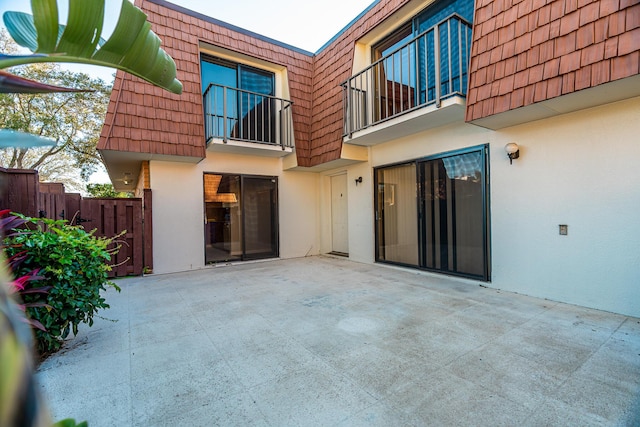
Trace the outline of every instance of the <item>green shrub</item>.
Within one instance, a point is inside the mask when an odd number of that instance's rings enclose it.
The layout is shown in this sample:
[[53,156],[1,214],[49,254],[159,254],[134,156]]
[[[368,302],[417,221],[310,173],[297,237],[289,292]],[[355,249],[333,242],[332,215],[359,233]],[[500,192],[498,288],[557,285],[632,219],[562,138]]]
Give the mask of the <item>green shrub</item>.
[[117,249],[109,249],[114,239],[97,237],[78,226],[70,226],[65,221],[57,220],[26,218],[28,223],[34,224],[34,230],[26,230],[16,233],[5,240],[5,249],[9,257],[21,251],[26,251],[26,257],[14,274],[18,277],[32,270],[39,269],[39,275],[45,278],[35,282],[34,286],[50,287],[48,293],[32,293],[23,295],[28,315],[42,324],[46,330],[34,329],[38,350],[42,355],[57,351],[71,331],[77,335],[79,323],[86,323],[93,326],[93,315],[100,309],[109,307],[100,292],[106,290],[108,286],[121,290],[108,279],[111,256]]
[[65,419],[60,421],[59,421],[54,424],[53,427],[88,427],[88,423],[85,421],[78,423],[73,419]]

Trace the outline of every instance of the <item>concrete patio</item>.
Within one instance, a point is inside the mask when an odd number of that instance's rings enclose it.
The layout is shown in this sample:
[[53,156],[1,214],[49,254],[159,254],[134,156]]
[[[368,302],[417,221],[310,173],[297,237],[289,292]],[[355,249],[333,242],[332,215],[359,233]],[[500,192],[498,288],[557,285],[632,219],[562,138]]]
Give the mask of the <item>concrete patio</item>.
[[466,281],[328,257],[313,257],[219,267],[185,273],[131,278],[117,281],[123,292],[108,291],[107,299],[111,306],[91,328],[82,327],[80,334],[40,366],[38,378],[55,420],[68,417],[89,421],[89,426],[250,426],[420,426],[424,425],[529,426],[562,426],[640,425],[640,319],[628,317],[485,288]]

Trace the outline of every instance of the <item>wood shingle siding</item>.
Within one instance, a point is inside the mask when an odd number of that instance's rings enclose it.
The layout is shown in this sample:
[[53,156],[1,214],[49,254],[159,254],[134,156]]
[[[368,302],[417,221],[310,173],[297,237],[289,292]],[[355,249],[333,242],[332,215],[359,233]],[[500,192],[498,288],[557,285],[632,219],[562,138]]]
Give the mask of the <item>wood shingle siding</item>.
[[324,49],[317,53],[315,59],[315,77],[313,83],[314,102],[312,112],[312,119],[311,136],[312,146],[309,166],[317,165],[340,158],[342,145],[343,123],[342,91],[340,84],[346,81],[352,74],[354,52],[356,41],[402,6],[408,2],[407,0],[395,0],[375,4],[371,9],[350,26]]
[[[184,84],[183,95],[170,94],[122,71],[117,74],[98,149],[182,156],[200,159],[205,157],[204,127],[200,77],[200,42],[205,43],[286,67],[292,109],[298,166],[309,167],[339,159],[341,154],[343,127],[342,83],[353,74],[354,51],[357,41],[410,1],[406,0],[381,1],[372,5],[315,55],[161,0],[137,0],[136,4],[146,12],[153,29],[163,41],[163,48],[176,60],[178,77]],[[638,74],[640,70],[640,1],[634,0],[476,0],[466,113],[469,122]]]
[[636,0],[477,0],[475,14],[466,119],[471,121],[638,74],[640,61],[640,3]]
[[342,143],[342,94],[340,84],[351,76],[355,42],[408,0],[398,0],[376,4],[317,55],[297,49],[160,0],[137,1],[136,5],[146,12],[153,31],[162,39],[163,47],[176,61],[178,78],[184,85],[182,96],[171,94],[123,72],[117,72],[112,96],[99,144],[98,149],[205,158],[205,148],[202,99],[200,84],[199,43],[203,42],[287,67],[290,98],[293,102],[293,118],[298,166],[309,167],[340,158]]
[[117,71],[113,92],[98,146],[100,150],[111,150],[205,158],[205,147],[202,96],[200,79],[200,41],[231,50],[286,67],[288,71],[290,98],[293,102],[293,118],[297,156],[308,160],[310,149],[311,84],[313,75],[313,55],[299,49],[285,47],[260,36],[227,28],[218,21],[159,0],[137,1],[136,5],[146,12],[153,31],[162,39],[162,46],[175,60],[177,67],[177,77],[184,85],[182,95],[175,95],[155,87],[133,76]]

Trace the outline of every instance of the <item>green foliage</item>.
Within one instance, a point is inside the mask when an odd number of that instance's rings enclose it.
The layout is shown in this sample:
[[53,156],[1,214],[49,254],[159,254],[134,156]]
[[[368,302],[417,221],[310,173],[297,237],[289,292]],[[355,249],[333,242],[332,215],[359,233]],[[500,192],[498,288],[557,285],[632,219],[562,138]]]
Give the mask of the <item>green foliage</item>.
[[[40,268],[40,275],[45,278],[36,282],[38,286],[50,286],[48,294],[30,294],[24,296],[28,315],[42,324],[47,331],[35,330],[38,351],[45,354],[59,350],[63,339],[67,337],[71,331],[77,335],[79,323],[86,323],[93,326],[93,315],[100,309],[110,307],[99,292],[106,290],[108,286],[121,290],[108,279],[111,256],[117,249],[109,249],[113,239],[95,237],[92,232],[87,232],[81,227],[68,225],[66,221],[58,220],[27,218],[36,230],[22,231],[5,240],[7,256],[12,256],[20,251],[26,251],[27,256],[20,266],[20,270],[14,273],[20,277],[24,272]],[[40,302],[48,306],[28,306],[29,304]]]
[[[79,174],[84,181],[94,172],[102,161],[96,149],[110,97],[111,87],[100,79],[95,79],[86,74],[61,70],[57,64],[36,64],[12,70],[16,75],[48,84],[90,90],[91,92],[71,92],[42,94],[26,93],[0,93],[0,128],[18,131],[49,138],[56,144],[49,147],[14,147],[0,150],[0,166],[8,168],[37,169],[42,180],[62,182],[72,188],[80,189],[80,178],[73,182],[68,181]],[[14,50],[18,48],[4,31],[0,31],[0,49]]]
[[17,43],[38,54],[32,55],[0,56],[0,69],[27,63],[48,62],[71,62],[114,67],[137,76],[155,85],[177,94],[182,93],[182,84],[176,77],[176,65],[172,58],[160,47],[161,41],[151,29],[151,25],[146,19],[146,15],[129,1],[123,0],[119,19],[116,26],[108,40],[104,41],[101,37],[104,22],[105,0],[69,0],[69,13],[66,26],[59,24],[57,0],[40,0],[31,2],[33,15],[9,11],[4,14],[3,19],[8,30]]
[[91,197],[100,198],[128,198],[132,197],[132,192],[119,192],[115,190],[112,184],[108,183],[96,183],[94,184],[90,183],[86,185],[86,190],[90,195]]
[[75,423],[77,422],[73,419],[66,419],[59,421],[54,424],[53,427],[88,427],[88,423],[86,421],[79,423]]

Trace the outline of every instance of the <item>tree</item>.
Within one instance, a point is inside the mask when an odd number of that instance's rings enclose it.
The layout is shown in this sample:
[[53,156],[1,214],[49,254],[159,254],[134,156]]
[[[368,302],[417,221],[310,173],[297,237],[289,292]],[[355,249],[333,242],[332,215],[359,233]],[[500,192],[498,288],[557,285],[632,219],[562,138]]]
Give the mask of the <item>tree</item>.
[[[145,13],[127,0],[122,1],[119,18],[115,28],[106,41],[101,37],[104,24],[105,0],[69,0],[69,12],[66,26],[59,24],[57,0],[31,0],[33,15],[12,11],[6,12],[3,16],[3,20],[10,34],[17,43],[37,54],[31,55],[4,55],[0,53],[0,69],[31,63],[58,62],[70,62],[113,67],[134,75],[177,95],[182,93],[182,84],[176,77],[176,66],[174,60],[160,47],[161,41],[153,31]],[[0,90],[4,83],[0,80]]]
[[[9,383],[5,382],[5,387],[0,387],[0,425],[43,425],[48,424],[48,416],[37,394],[32,392],[35,388],[29,334],[25,334],[13,327],[21,317],[17,311],[15,302],[9,300],[5,287],[9,282],[7,268],[0,268],[0,349],[0,365],[4,372],[10,372]],[[98,56],[100,65],[110,66],[115,63],[119,69],[130,72],[156,85],[176,93],[181,93],[182,85],[175,77],[175,64],[172,58],[159,48],[160,40],[151,32],[144,13],[124,0],[118,25],[114,32],[120,35],[110,38],[111,46]],[[55,0],[32,1],[32,6],[38,10],[37,17],[30,17],[34,31],[17,31],[21,35],[27,35],[37,30],[42,33],[32,39],[45,44],[44,49],[31,45],[32,49],[51,53],[59,38],[58,14]],[[96,26],[96,14],[102,21],[104,13],[104,1],[94,0],[73,0],[74,22],[83,27],[72,34],[77,46],[87,46],[92,48],[89,54],[95,59],[94,44],[82,42],[101,34],[102,23]],[[0,77],[0,93],[18,92],[15,87],[36,86],[37,82],[24,80],[5,72]],[[69,62],[83,62],[81,57],[68,57],[63,49],[55,58]],[[83,15],[82,3],[94,6],[102,3],[101,13],[95,14],[93,8],[86,7]],[[2,58],[7,59],[3,49],[0,53],[0,69],[18,64],[2,63]],[[68,419],[55,424],[57,426],[76,426],[75,421]],[[155,55],[155,61],[148,61],[151,55]],[[94,25],[82,26],[83,21]],[[4,253],[0,251],[0,263]],[[78,41],[77,35],[82,36],[82,40]],[[77,425],[86,427],[86,422]],[[137,42],[143,39],[149,43]],[[140,64],[130,64],[134,60]],[[84,52],[85,60],[88,53]]]
[[[96,148],[109,100],[111,88],[100,79],[93,79],[89,75],[62,70],[56,64],[42,63],[22,67],[12,70],[14,74],[36,81],[73,88],[80,88],[92,91],[65,93],[31,94],[0,93],[0,128],[12,129],[54,139],[56,145],[48,147],[17,147],[0,150],[0,165],[8,168],[37,169],[42,180],[61,180],[76,190],[82,187],[78,181],[79,176],[85,181],[102,161]],[[0,32],[0,48],[7,46],[7,52],[17,48],[9,39],[6,32]]]
[[86,185],[86,190],[90,195],[91,197],[100,198],[127,198],[132,197],[132,192],[118,192],[114,189],[112,184],[108,183],[100,183],[90,184],[92,183]]

